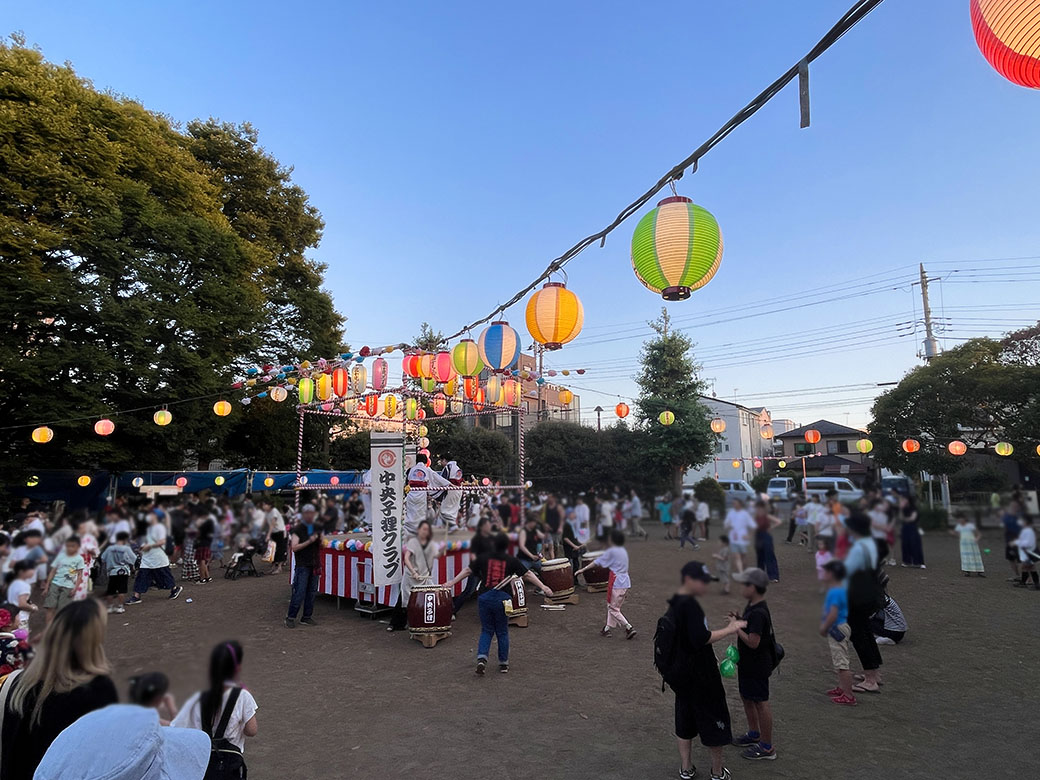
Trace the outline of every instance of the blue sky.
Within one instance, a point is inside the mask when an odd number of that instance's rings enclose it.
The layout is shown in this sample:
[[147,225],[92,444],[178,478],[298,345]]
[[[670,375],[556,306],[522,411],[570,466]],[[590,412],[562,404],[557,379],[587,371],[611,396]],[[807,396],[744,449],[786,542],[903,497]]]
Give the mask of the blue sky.
[[[53,61],[70,61],[81,75],[180,121],[209,116],[256,125],[264,146],[288,166],[327,220],[326,235],[315,255],[329,265],[327,285],[348,321],[347,338],[355,346],[410,340],[424,320],[447,333],[485,314],[535,277],[554,256],[601,227],[812,46],[851,4],[850,0],[750,1],[738,3],[677,2],[377,3],[226,2],[196,5],[58,2],[10,4],[3,18],[8,32],[20,30]],[[815,63],[811,72],[812,128],[799,130],[796,89],[792,86],[707,156],[678,189],[715,214],[725,235],[725,255],[717,278],[687,301],[668,305],[679,326],[689,328],[715,392],[804,423],[822,417],[866,425],[874,383],[896,380],[918,361],[919,288],[909,286],[921,261],[933,278],[932,301],[950,346],[969,336],[1010,330],[1040,318],[1040,223],[1035,192],[1040,170],[1040,94],[1005,82],[982,59],[972,37],[967,0],[885,3]],[[568,265],[569,283],[586,304],[586,331],[546,364],[589,371],[573,384],[585,411],[633,393],[638,348],[662,302],[636,282],[627,258],[634,219]],[[507,316],[525,335],[522,305]]]

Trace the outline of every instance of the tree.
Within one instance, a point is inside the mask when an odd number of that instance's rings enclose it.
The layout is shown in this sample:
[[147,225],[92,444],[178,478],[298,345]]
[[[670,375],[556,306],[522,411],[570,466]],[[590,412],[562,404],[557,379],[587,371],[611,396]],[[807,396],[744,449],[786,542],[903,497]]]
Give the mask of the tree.
[[[640,358],[642,368],[636,380],[641,391],[636,403],[635,417],[647,434],[644,469],[659,470],[675,494],[681,492],[683,472],[688,468],[701,466],[712,457],[716,436],[710,430],[708,410],[698,401],[706,386],[697,376],[697,366],[692,356],[692,341],[683,333],[672,329],[667,309],[662,308],[662,316],[649,324],[658,335],[644,343]],[[659,423],[658,418],[665,410],[675,414],[675,422],[668,427]]]
[[513,485],[517,475],[515,446],[513,441],[502,432],[475,426],[465,425],[460,418],[441,420],[427,418],[432,455],[435,459],[442,456],[457,461],[466,476],[488,477],[493,480]]
[[[256,435],[255,425],[242,428],[235,418],[261,421],[287,413],[259,401],[244,413],[218,419],[210,409],[214,400],[226,392],[242,366],[338,347],[340,320],[321,284],[324,267],[304,257],[320,238],[320,218],[285,170],[257,146],[255,131],[212,123],[193,123],[186,134],[133,101],[98,92],[69,67],[50,64],[18,38],[0,48],[0,351],[0,416],[9,427],[54,420],[55,441],[30,450],[28,427],[0,430],[0,468],[9,473],[44,467],[175,468],[214,457],[245,458],[240,442]],[[92,420],[126,410],[138,411],[115,416],[115,433],[102,439],[91,431]],[[169,401],[175,422],[161,430],[152,423],[152,411]],[[270,431],[265,438],[272,444],[282,431]]]
[[[933,358],[928,364],[914,368],[894,388],[878,398],[873,407],[870,433],[877,462],[887,467],[909,472],[924,470],[939,474],[950,474],[962,467],[963,462],[948,453],[947,443],[960,439],[970,445],[991,445],[1002,438],[1019,442],[1015,456],[1027,455],[1031,448],[1021,444],[1037,440],[1040,420],[1040,367],[1009,358],[1000,342],[979,337]],[[918,453],[906,454],[900,446],[905,438],[918,438],[923,446]]]

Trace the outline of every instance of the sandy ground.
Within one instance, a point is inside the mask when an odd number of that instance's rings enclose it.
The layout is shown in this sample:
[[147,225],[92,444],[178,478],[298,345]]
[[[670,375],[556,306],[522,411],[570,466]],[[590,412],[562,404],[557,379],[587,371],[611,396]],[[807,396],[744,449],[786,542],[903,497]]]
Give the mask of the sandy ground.
[[[259,735],[246,746],[251,779],[296,777],[427,778],[460,776],[517,778],[676,777],[677,758],[672,729],[672,694],[663,692],[652,664],[652,634],[684,560],[708,560],[713,543],[696,553],[681,551],[654,528],[651,541],[629,543],[634,586],[624,610],[641,634],[632,641],[597,636],[604,616],[604,594],[581,594],[581,603],[557,614],[533,610],[530,628],[512,630],[511,673],[477,678],[473,672],[479,624],[475,602],[464,607],[451,638],[431,649],[335,603],[335,598],[319,597],[314,615],[321,625],[286,630],[287,576],[188,586],[178,602],[156,593],[109,622],[108,650],[122,691],[132,674],[159,669],[169,673],[179,702],[204,683],[209,648],[219,640],[237,637],[245,646],[243,681],[259,701]],[[989,773],[1026,777],[1035,771],[1035,694],[1040,684],[1040,593],[1010,588],[997,534],[986,537],[988,579],[965,579],[959,572],[955,538],[930,533],[925,540],[927,570],[891,569],[891,590],[907,615],[911,630],[902,646],[883,648],[885,686],[881,695],[863,695],[857,708],[833,706],[822,693],[833,685],[826,644],[816,632],[820,601],[811,554],[798,547],[777,543],[783,581],[770,589],[769,601],[787,658],[773,684],[778,761],[750,763],[730,748],[726,761],[735,776],[877,778],[879,771],[898,778],[965,778]],[[721,626],[726,611],[742,607],[738,599],[715,592],[703,600],[713,627]],[[727,681],[735,734],[744,724],[734,681]],[[697,746],[694,759],[706,776],[707,752]]]

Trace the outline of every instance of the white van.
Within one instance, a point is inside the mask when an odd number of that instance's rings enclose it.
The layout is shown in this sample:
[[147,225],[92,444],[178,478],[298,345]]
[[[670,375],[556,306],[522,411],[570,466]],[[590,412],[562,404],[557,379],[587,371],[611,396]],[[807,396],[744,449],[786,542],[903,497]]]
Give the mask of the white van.
[[837,491],[839,501],[844,504],[855,504],[863,497],[864,493],[861,489],[856,487],[848,478],[838,477],[809,477],[802,480],[802,488],[807,499],[814,495],[820,496],[821,501],[825,500],[827,493],[833,490]]
[[725,493],[725,500],[726,506],[730,506],[734,500],[740,500],[747,506],[752,505],[758,498],[753,489],[745,480],[733,480],[721,479],[717,481]]
[[766,491],[768,498],[772,500],[790,500],[793,496],[796,490],[796,486],[795,481],[791,478],[777,477],[771,479],[768,483]]

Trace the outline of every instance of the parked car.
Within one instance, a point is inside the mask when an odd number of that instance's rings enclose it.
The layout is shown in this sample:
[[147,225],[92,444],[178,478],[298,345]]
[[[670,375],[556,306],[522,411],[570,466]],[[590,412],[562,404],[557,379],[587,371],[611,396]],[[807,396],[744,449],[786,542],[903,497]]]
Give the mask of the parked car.
[[790,478],[772,478],[768,483],[766,492],[768,497],[772,500],[790,500],[794,495],[797,489],[794,479]]
[[743,502],[747,505],[753,504],[758,497],[754,490],[749,483],[743,480],[734,480],[720,479],[718,482],[725,492],[725,500],[726,506],[730,506],[734,500],[739,500]]
[[807,499],[814,495],[820,496],[821,501],[825,499],[827,493],[832,490],[837,491],[839,501],[844,504],[856,504],[864,495],[863,490],[855,486],[849,479],[840,477],[809,477],[802,480],[802,488]]
[[881,481],[881,488],[884,493],[894,493],[911,499],[914,495],[914,487],[909,477],[902,475],[884,476]]

